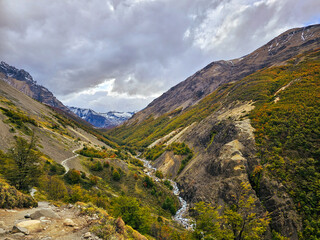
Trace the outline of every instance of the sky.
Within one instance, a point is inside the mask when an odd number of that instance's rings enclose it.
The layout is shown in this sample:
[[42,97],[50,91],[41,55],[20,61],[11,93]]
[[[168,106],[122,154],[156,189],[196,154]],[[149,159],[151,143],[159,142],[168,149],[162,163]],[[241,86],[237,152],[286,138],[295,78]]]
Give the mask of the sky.
[[155,98],[213,61],[222,59],[227,60],[240,57],[253,51],[281,33],[291,28],[320,23],[320,4],[318,0],[151,0],[0,0],[0,60],[29,72],[38,83],[48,88],[64,105],[90,108],[99,112],[106,112],[111,110],[126,111],[133,111],[143,109]]

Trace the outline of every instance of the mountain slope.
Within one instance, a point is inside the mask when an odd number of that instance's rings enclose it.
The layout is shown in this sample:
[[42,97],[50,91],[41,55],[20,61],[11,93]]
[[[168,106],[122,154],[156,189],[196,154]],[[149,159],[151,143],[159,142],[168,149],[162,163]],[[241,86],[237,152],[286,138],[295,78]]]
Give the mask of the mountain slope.
[[[79,239],[88,231],[93,232],[102,239],[122,239],[126,237],[132,239],[147,239],[139,233],[149,234],[153,237],[165,236],[169,239],[178,234],[184,239],[190,239],[188,231],[179,226],[171,217],[179,206],[179,201],[172,191],[160,181],[156,182],[145,174],[142,162],[132,157],[125,149],[110,141],[87,123],[72,120],[78,117],[56,108],[50,107],[31,98],[0,79],[0,208],[15,208],[36,206],[40,201],[39,207],[49,201],[59,206],[79,202],[81,207],[76,207],[72,210],[68,207],[70,215],[65,211],[62,217],[72,217],[74,222],[80,225],[73,228],[65,225],[63,220],[41,221],[47,225],[45,229],[39,227],[39,232],[30,231],[29,239],[40,239],[45,235],[62,240],[66,236]],[[19,237],[12,230],[17,221],[29,221],[23,217],[27,214],[24,210],[12,212],[1,210],[0,220],[10,220],[10,224],[5,227],[0,222],[0,237],[15,239]],[[170,210],[161,206],[165,203],[171,207]],[[61,236],[61,232],[66,230],[65,235]],[[84,225],[77,220],[83,219]]]
[[109,128],[114,127],[119,125],[133,116],[134,112],[118,112],[112,111],[105,113],[98,113],[90,109],[79,108],[75,107],[69,107],[70,111],[77,115],[79,117],[83,119],[91,124],[96,127],[101,128]]
[[320,25],[307,26],[309,27],[290,29],[272,40],[265,45],[250,54],[240,58],[227,61],[221,61],[213,62],[184,81],[173,87],[161,96],[148,105],[145,109],[137,113],[129,122],[132,124],[137,120],[142,121],[152,114],[157,117],[181,107],[186,108],[195,104],[223,84],[230,82],[237,81],[250,74],[260,69],[279,64],[300,53],[317,48],[320,38]]
[[[163,107],[164,96],[170,96],[175,89],[180,89],[187,85],[187,80],[170,90],[137,115],[143,118],[134,117],[126,124],[109,131],[110,137],[139,151],[145,151],[145,156],[155,160],[154,165],[168,177],[175,176],[181,190],[181,195],[192,204],[202,201],[210,202],[224,207],[233,205],[241,183],[250,183],[252,197],[257,201],[256,214],[268,210],[272,219],[265,237],[270,239],[279,233],[291,239],[318,239],[319,235],[319,182],[319,122],[320,50],[319,31],[320,25],[287,31],[255,52],[258,56],[269,49],[270,57],[260,59],[260,67],[265,64],[264,68],[231,82],[227,79],[221,78],[218,84],[224,81],[228,82],[220,85],[210,94],[185,109],[178,108],[160,115],[155,113],[152,109]],[[192,158],[181,157],[167,148],[173,143],[185,143],[194,153]],[[170,97],[167,97],[168,109],[172,107]],[[242,67],[247,71],[254,63]],[[208,73],[207,80],[211,77],[206,68],[202,73]],[[275,45],[280,48],[277,51],[271,47]],[[305,38],[307,31],[309,40]],[[189,89],[191,95],[196,94]],[[282,39],[283,46],[278,42]],[[145,116],[150,109],[150,115]],[[212,73],[214,80],[216,75]],[[186,96],[182,93],[182,99]]]
[[30,97],[38,101],[46,104],[53,107],[59,108],[65,111],[69,110],[48,90],[48,89],[42,86],[37,84],[37,82],[33,80],[32,76],[29,73],[22,69],[17,69],[14,67],[9,65],[2,61],[0,64],[0,78],[9,84]]

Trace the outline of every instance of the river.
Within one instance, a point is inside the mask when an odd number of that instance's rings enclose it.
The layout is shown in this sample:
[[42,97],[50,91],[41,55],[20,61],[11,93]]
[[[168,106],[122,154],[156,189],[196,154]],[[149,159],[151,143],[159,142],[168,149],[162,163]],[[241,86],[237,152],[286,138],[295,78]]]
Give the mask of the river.
[[[170,179],[168,179],[173,187],[173,194],[177,196],[179,200],[181,206],[173,217],[173,219],[187,229],[193,229],[193,225],[192,222],[188,217],[188,213],[189,207],[188,203],[181,197],[178,195],[180,195],[180,191],[176,182]],[[138,159],[143,162],[145,169],[145,173],[152,178],[157,182],[161,182],[161,180],[154,175],[157,169],[151,165],[149,161],[141,158],[135,157]],[[162,179],[162,180],[166,180],[166,179]]]

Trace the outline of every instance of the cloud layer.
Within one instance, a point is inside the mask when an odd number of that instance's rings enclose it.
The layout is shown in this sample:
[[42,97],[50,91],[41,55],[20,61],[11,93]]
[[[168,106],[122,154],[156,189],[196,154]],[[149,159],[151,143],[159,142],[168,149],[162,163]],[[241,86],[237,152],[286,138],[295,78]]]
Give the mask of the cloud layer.
[[214,60],[236,58],[247,54],[287,29],[320,22],[320,7],[319,0],[263,0],[259,1],[247,0],[183,0],[179,1],[165,0],[61,0],[50,1],[30,0],[0,0],[0,59],[19,68],[25,68],[41,84],[47,87],[61,100],[66,104],[92,108],[98,111],[119,110],[136,110],[145,107],[151,100]]

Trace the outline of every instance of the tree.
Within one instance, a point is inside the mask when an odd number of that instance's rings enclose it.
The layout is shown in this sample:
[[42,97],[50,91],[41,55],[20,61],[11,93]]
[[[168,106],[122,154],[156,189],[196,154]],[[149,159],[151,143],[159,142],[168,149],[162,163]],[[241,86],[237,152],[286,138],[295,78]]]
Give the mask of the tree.
[[120,173],[115,169],[114,168],[112,175],[112,179],[116,181],[119,181],[121,177]]
[[81,175],[80,171],[74,169],[70,169],[64,176],[64,177],[69,184],[75,184],[79,183],[81,179]]
[[172,198],[168,197],[166,197],[165,201],[162,205],[162,208],[166,210],[169,210],[172,215],[174,215],[176,212],[176,208],[174,202],[174,200]]
[[47,183],[47,190],[49,198],[55,200],[64,199],[67,194],[67,189],[64,183],[59,177],[53,176],[54,177],[49,176]]
[[17,137],[15,145],[13,148],[9,149],[8,158],[12,161],[8,168],[6,175],[7,178],[13,186],[14,185],[18,189],[27,191],[32,186],[36,185],[38,179],[41,174],[40,167],[40,157],[39,153],[36,148],[36,138],[33,133],[30,142],[20,137]]
[[195,218],[196,220],[196,229],[195,234],[197,238],[212,239],[232,239],[236,240],[257,239],[261,239],[261,237],[264,233],[270,221],[267,213],[257,213],[256,210],[255,200],[250,193],[250,185],[247,183],[241,183],[240,188],[233,197],[234,197],[234,202],[230,207],[226,207],[223,212],[219,215],[219,208],[209,204],[201,202],[196,204],[194,208],[197,214]]
[[115,216],[118,217],[122,217],[123,221],[130,226],[135,229],[142,233],[144,233],[148,232],[150,228],[149,224],[150,220],[150,216],[149,209],[140,206],[140,205],[136,198],[130,197],[122,196],[114,200],[113,205],[113,211]]

